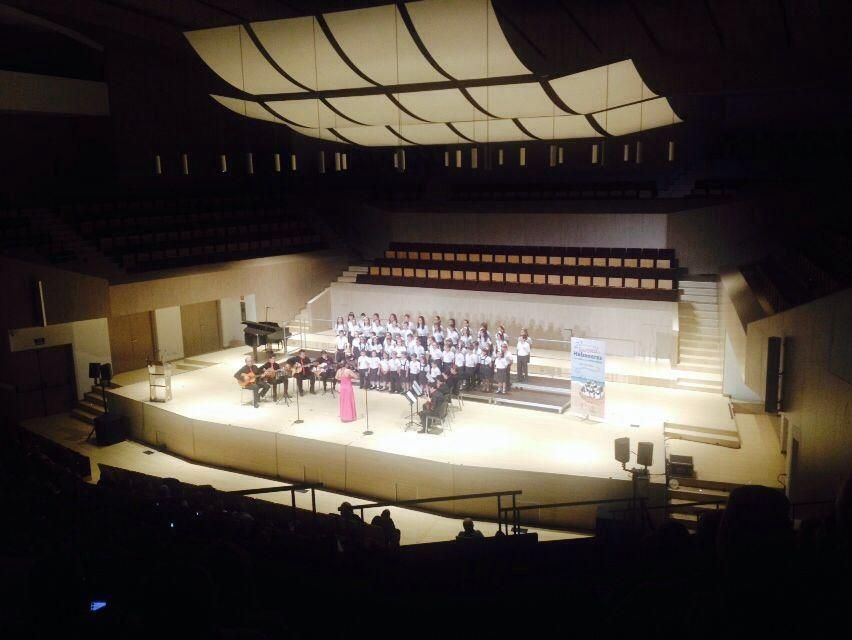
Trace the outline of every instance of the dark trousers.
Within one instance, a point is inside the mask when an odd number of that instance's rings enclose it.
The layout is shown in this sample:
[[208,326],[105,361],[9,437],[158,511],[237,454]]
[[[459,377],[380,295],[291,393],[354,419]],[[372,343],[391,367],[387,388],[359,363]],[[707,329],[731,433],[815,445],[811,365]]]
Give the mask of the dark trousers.
[[268,383],[260,379],[258,379],[254,384],[246,385],[245,389],[250,389],[253,393],[253,405],[258,407],[260,398],[263,398],[269,390],[270,386]]
[[400,377],[398,371],[391,371],[389,375],[390,375],[391,390],[392,393],[396,393],[401,390],[400,383]]
[[359,385],[361,389],[367,388],[368,382],[368,369],[358,369],[359,377]]
[[526,380],[528,377],[528,367],[530,356],[517,356],[517,370],[518,380]]
[[427,349],[428,345],[428,337],[426,336],[418,336],[418,339],[421,345],[424,349]]
[[300,394],[304,394],[303,387],[303,380],[307,378],[310,382],[310,390],[313,394],[315,385],[316,377],[314,373],[306,374],[305,373],[296,375],[298,391]]
[[277,402],[278,398],[278,388],[279,384],[283,386],[283,391],[285,396],[289,395],[288,394],[288,386],[289,379],[285,377],[271,384],[273,393],[273,400]]
[[345,359],[345,350],[343,349],[337,349],[336,354],[336,362],[339,363],[343,362]]
[[328,371],[324,373],[320,376],[323,386],[323,390],[326,391],[327,389],[327,384],[331,382],[332,391],[336,390],[335,389],[336,383],[335,372]]

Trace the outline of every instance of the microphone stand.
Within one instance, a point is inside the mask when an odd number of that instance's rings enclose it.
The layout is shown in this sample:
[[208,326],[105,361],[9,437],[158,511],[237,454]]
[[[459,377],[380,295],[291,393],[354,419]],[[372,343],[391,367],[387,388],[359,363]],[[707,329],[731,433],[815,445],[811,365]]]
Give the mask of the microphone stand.
[[369,423],[368,400],[368,388],[366,385],[364,389],[365,395],[365,417],[366,421],[365,430],[362,435],[372,435],[373,431],[370,430]]
[[301,424],[304,422],[300,417],[300,404],[299,399],[301,390],[299,384],[302,380],[297,380],[294,376],[294,380],[296,383],[296,393],[295,393],[297,409],[297,418],[292,424]]

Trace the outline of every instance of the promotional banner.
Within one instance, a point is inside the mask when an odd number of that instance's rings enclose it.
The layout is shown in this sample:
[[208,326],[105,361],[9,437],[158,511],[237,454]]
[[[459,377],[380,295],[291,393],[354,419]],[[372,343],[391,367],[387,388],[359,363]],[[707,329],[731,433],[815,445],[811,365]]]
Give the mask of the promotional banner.
[[605,411],[605,341],[571,337],[571,413],[585,417],[603,419]]

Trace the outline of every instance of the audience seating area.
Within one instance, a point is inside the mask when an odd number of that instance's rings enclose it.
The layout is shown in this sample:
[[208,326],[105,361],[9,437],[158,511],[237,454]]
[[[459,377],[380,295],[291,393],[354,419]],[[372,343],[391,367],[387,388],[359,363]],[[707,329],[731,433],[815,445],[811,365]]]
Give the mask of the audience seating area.
[[619,199],[653,198],[657,196],[657,185],[654,180],[647,181],[612,181],[564,182],[556,184],[543,183],[539,184],[511,184],[489,183],[454,185],[451,194],[451,200],[462,201],[493,200],[500,201],[534,200]]
[[61,264],[75,258],[74,254],[58,244],[54,239],[50,232],[33,224],[29,212],[25,210],[11,209],[0,211],[0,253],[6,254],[31,260],[35,258],[44,259],[53,264]]
[[[319,514],[166,479],[102,466],[98,485],[85,481],[88,464],[20,428],[0,431],[0,493],[6,518],[0,532],[0,569],[4,577],[3,618],[8,637],[147,638],[159,633],[196,638],[338,637],[387,627],[405,635],[495,635],[552,632],[555,618],[580,628],[606,621],[609,629],[626,634],[641,624],[646,633],[662,634],[671,629],[697,629],[718,635],[754,630],[767,635],[791,630],[789,617],[772,614],[778,602],[790,600],[807,613],[807,628],[815,635],[836,631],[848,604],[845,590],[836,588],[846,578],[850,564],[849,499],[838,501],[837,511],[803,520],[795,531],[786,498],[776,490],[751,485],[733,490],[725,510],[701,510],[695,535],[690,535],[682,523],[671,521],[644,535],[630,529],[603,527],[596,538],[539,543],[533,534],[387,548],[373,526],[344,524],[337,515]],[[91,608],[94,602],[106,603],[100,612]]]
[[252,196],[157,199],[128,201],[122,200],[62,206],[59,210],[61,217],[129,273],[316,250],[325,248],[324,242],[307,221],[289,212],[274,197]]
[[370,266],[367,274],[358,275],[357,283],[579,296],[671,301],[678,300],[678,282],[681,272],[672,249],[512,246],[409,243],[391,243],[390,248]]

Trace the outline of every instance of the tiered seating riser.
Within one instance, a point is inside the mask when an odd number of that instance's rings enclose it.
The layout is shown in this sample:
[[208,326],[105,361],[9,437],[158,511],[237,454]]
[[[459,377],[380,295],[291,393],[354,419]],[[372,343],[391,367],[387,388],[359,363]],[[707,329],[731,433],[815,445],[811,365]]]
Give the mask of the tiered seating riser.
[[583,286],[486,282],[445,279],[429,279],[363,275],[358,275],[357,284],[363,284],[484,291],[511,293],[522,293],[584,297],[644,300],[676,302],[678,297],[678,291],[665,289],[589,286]]

